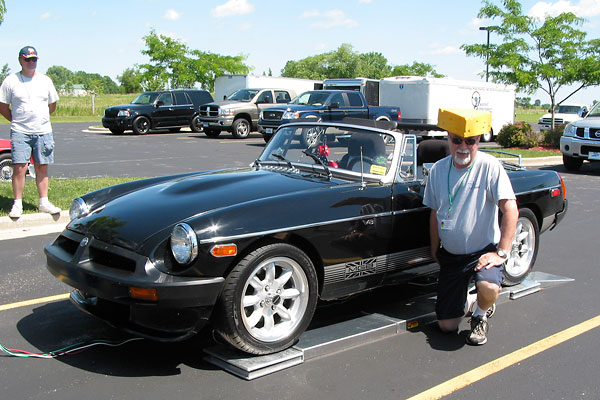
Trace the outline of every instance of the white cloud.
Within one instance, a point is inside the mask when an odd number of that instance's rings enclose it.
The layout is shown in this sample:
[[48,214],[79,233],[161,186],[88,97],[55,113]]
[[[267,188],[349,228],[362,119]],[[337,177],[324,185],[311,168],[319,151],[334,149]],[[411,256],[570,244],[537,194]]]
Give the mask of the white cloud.
[[369,4],[372,3],[373,0],[359,0],[359,3]]
[[49,12],[45,12],[47,13],[44,13],[40,15],[40,19],[47,19],[51,17],[51,13]]
[[573,3],[570,1],[560,0],[555,3],[547,2],[538,2],[532,6],[528,13],[529,16],[540,19],[550,16],[554,17],[565,12],[571,12],[580,17],[591,17],[600,15],[600,0],[581,0],[577,3]]
[[214,8],[211,12],[213,17],[226,17],[236,15],[243,15],[248,14],[254,11],[255,7],[246,0],[230,0],[225,3]]
[[180,13],[173,9],[168,9],[170,10],[167,10],[164,16],[164,18],[168,20],[175,21],[179,19],[182,15],[182,13]]
[[458,54],[462,54],[462,50],[458,47],[453,46],[449,45],[444,45],[438,42],[433,42],[428,45],[429,50],[421,52],[421,54],[432,55],[443,55]]
[[333,9],[323,12],[321,12],[316,10],[305,12],[299,17],[304,18],[312,18],[317,20],[311,25],[316,28],[327,29],[335,27],[355,28],[359,26],[358,22],[346,16],[345,12],[339,9]]

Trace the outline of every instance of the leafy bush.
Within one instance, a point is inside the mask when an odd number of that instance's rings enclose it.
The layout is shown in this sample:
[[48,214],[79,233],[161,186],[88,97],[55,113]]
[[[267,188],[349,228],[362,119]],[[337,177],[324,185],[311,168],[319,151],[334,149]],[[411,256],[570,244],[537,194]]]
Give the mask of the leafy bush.
[[530,124],[526,122],[518,122],[514,124],[508,124],[503,127],[499,133],[496,140],[498,144],[504,147],[519,147],[530,148],[538,145],[540,140],[538,133],[534,132]]
[[544,133],[543,142],[544,145],[552,148],[556,148],[556,149],[560,148],[560,139],[563,134],[566,124],[555,126],[555,128],[547,131]]

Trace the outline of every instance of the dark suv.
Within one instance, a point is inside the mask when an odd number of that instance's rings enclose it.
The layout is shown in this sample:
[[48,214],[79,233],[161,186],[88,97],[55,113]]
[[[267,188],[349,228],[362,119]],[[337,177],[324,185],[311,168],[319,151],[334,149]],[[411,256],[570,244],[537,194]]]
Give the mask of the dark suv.
[[137,134],[147,134],[151,129],[164,128],[174,132],[178,131],[182,127],[188,126],[195,132],[201,132],[201,125],[197,119],[199,107],[204,104],[212,102],[213,98],[208,91],[195,89],[175,89],[145,92],[141,94],[129,104],[113,106],[106,109],[102,121],[103,126],[115,134],[121,134],[126,130],[132,130]]

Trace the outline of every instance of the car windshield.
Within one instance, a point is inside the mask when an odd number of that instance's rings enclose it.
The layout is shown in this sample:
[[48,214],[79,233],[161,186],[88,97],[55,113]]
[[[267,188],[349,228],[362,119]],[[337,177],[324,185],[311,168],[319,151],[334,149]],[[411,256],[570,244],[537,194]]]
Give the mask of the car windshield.
[[244,102],[250,102],[256,95],[259,91],[260,90],[254,89],[240,89],[232,94],[226,99],[231,100],[232,100]]
[[277,164],[278,169],[285,165],[290,168],[315,170],[315,166],[328,174],[344,173],[359,180],[361,175],[379,179],[386,175],[392,169],[393,161],[396,150],[396,141],[394,136],[379,130],[364,129],[360,127],[337,124],[315,124],[297,124],[282,126],[269,142],[259,159],[261,165]]
[[154,102],[157,97],[159,93],[155,92],[146,92],[148,93],[143,93],[141,94],[132,101],[131,104],[138,104],[145,105],[154,103]]
[[598,102],[598,104],[597,102],[589,113],[588,113],[587,117],[600,117],[600,102]]
[[326,92],[308,91],[310,92],[305,92],[301,94],[290,102],[290,104],[303,105],[307,105],[316,106],[323,105],[329,96],[330,93]]
[[556,113],[574,114],[578,114],[581,108],[582,107],[571,105],[559,105],[557,109]]

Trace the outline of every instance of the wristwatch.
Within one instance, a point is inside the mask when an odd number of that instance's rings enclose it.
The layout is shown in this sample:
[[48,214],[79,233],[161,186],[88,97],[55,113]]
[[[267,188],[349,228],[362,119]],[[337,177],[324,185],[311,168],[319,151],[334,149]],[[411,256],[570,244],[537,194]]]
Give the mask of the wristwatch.
[[497,250],[497,255],[505,260],[509,259],[508,258],[508,254],[504,251],[500,249]]

